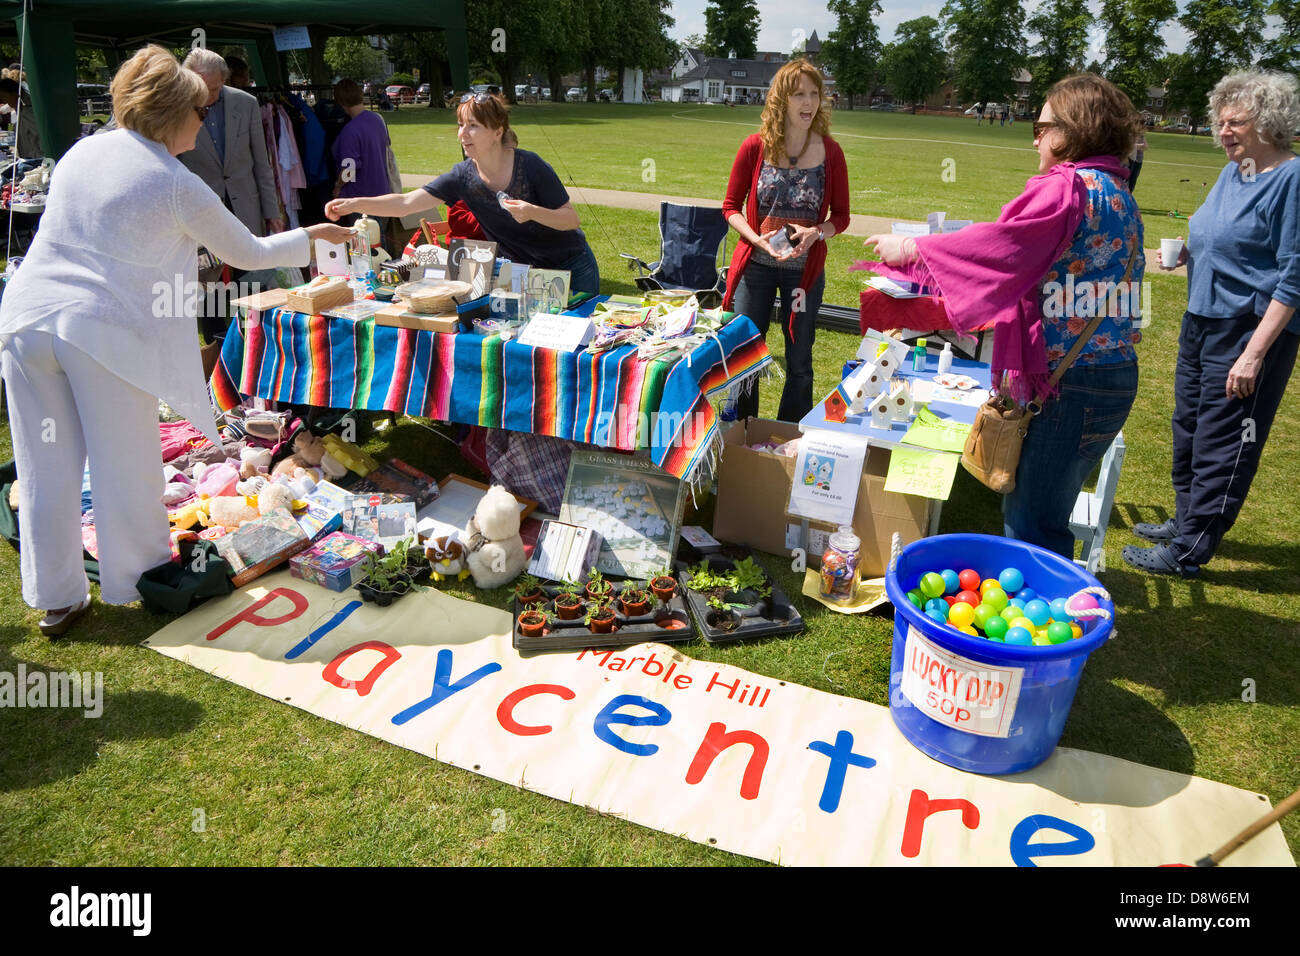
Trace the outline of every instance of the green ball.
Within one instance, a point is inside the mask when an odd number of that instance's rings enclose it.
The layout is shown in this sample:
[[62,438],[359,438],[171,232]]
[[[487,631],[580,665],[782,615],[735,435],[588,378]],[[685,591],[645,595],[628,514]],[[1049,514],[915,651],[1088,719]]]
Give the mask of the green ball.
[[986,603],[981,603],[974,608],[974,620],[977,627],[983,630],[988,620],[998,615],[998,611]]
[[924,605],[924,600],[921,594],[918,590],[912,590],[907,592],[907,597],[916,608],[923,609]]
[[933,571],[922,576],[919,583],[919,587],[921,591],[926,597],[935,598],[942,596],[946,590],[946,583],[941,575]]
[[1000,614],[1008,605],[1009,601],[1006,592],[999,588],[990,588],[983,596],[982,603],[986,604],[991,607]]
[[1056,621],[1047,626],[1047,634],[1048,638],[1052,644],[1058,644],[1066,642],[1073,638],[1073,633],[1069,624],[1064,622]]
[[988,618],[983,627],[987,637],[996,640],[1001,640],[1005,638],[1009,625],[1005,619],[997,615]]

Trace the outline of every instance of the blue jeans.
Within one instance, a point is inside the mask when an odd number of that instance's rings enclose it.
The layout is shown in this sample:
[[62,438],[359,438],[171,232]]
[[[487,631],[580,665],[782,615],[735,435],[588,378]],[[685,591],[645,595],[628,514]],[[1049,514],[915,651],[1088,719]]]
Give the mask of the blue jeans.
[[[786,379],[777,415],[780,421],[797,422],[813,407],[813,371],[812,350],[815,338],[815,321],[821,306],[825,282],[823,273],[802,296],[802,308],[790,315],[796,304],[795,295],[801,284],[803,266],[776,268],[749,261],[736,287],[732,309],[749,317],[765,338],[769,327],[772,308],[779,292],[781,299],[780,317],[785,341]],[[758,393],[756,384],[740,394],[737,404],[737,418],[758,416]]]
[[571,273],[570,284],[570,294],[581,292],[599,294],[600,280],[598,262],[589,246],[584,245],[584,249],[568,261],[552,268],[567,270]]
[[1059,397],[1048,401],[1028,429],[1016,475],[1016,489],[1004,498],[1004,535],[1034,544],[1073,560],[1075,539],[1069,529],[1069,519],[1083,483],[1123,426],[1136,397],[1138,381],[1137,361],[1113,364],[1071,367],[1061,379]]

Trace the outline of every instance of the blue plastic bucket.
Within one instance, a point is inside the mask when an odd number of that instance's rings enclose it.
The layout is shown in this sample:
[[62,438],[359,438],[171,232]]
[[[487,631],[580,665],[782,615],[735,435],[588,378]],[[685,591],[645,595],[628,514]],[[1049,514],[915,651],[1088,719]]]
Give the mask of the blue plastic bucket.
[[1081,622],[1083,637],[1050,647],[1011,645],[963,634],[926,616],[906,597],[927,571],[975,569],[982,579],[995,578],[1007,567],[1019,568],[1029,586],[1047,601],[1100,585],[1085,569],[1048,550],[1011,539],[977,534],[954,534],[924,538],[907,546],[886,576],[886,594],[896,608],[890,684],[890,711],[897,728],[917,748],[938,761],[963,770],[985,774],[1010,774],[1030,769],[1046,759],[1060,740],[1088,654],[1109,639],[1115,609],[1109,600],[1098,598],[1099,606],[1112,613],[1111,619],[1093,618]]

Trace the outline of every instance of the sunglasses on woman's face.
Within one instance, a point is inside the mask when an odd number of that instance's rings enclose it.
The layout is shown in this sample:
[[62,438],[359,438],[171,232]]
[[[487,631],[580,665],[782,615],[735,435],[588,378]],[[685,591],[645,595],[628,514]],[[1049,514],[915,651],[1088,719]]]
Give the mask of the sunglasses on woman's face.
[[209,106],[199,106],[194,108],[198,116],[201,121],[205,120],[209,110]]
[[1047,121],[1034,121],[1032,125],[1033,139],[1036,141],[1049,129],[1058,127],[1055,122]]

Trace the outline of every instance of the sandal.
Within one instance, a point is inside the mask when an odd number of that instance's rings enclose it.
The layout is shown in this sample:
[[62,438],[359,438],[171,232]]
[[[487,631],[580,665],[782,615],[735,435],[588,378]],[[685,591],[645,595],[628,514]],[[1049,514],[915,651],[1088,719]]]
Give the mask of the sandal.
[[38,627],[42,634],[51,639],[58,637],[66,633],[76,621],[87,613],[91,604],[91,598],[88,593],[83,601],[78,605],[56,610],[47,611],[45,617],[38,623]]
[[1134,546],[1127,546],[1121,551],[1121,556],[1125,563],[1134,568],[1150,573],[1159,574],[1176,575],[1186,578],[1196,577],[1201,569],[1197,565],[1182,565],[1175,556],[1172,547],[1162,546],[1146,548]]
[[1138,537],[1157,544],[1165,544],[1173,541],[1177,535],[1177,525],[1175,519],[1171,518],[1160,524],[1145,522],[1139,522],[1133,526],[1132,531]]

